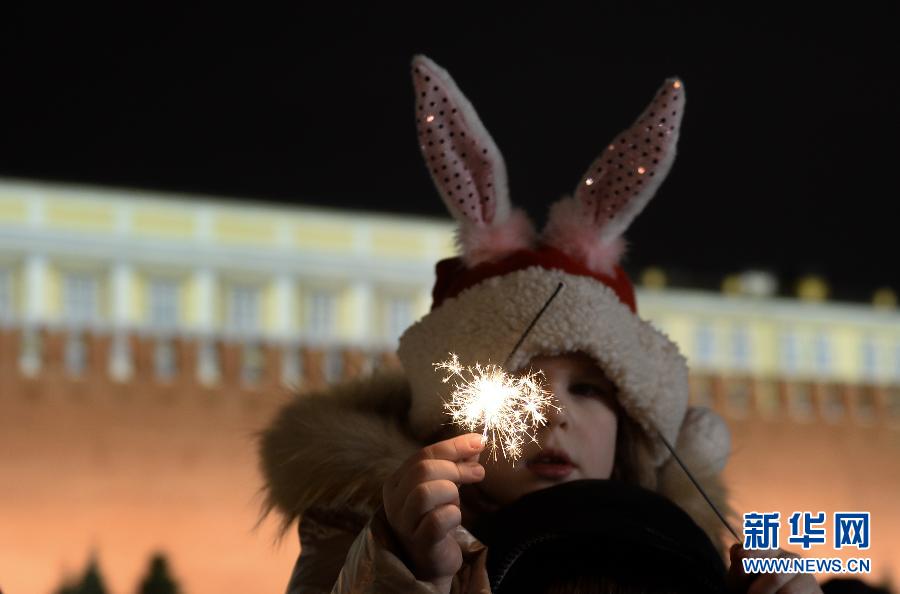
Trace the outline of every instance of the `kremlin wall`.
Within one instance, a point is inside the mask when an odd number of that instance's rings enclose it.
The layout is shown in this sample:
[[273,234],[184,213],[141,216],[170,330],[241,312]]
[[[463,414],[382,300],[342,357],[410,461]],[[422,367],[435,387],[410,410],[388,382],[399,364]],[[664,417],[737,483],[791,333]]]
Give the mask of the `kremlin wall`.
[[[165,552],[182,590],[191,594],[283,592],[299,548],[294,531],[277,543],[277,521],[260,519],[260,480],[253,438],[280,405],[310,389],[397,365],[393,352],[400,332],[429,309],[434,262],[453,253],[450,221],[304,207],[269,206],[219,198],[0,180],[0,589],[7,594],[50,593],[94,556],[112,593],[133,592],[152,552]],[[871,549],[834,551],[830,542],[803,555],[872,558],[871,583],[898,584],[900,574],[900,456],[900,315],[892,292],[882,290],[871,304],[832,303],[823,279],[802,279],[795,298],[775,297],[760,272],[726,277],[720,293],[668,287],[662,270],[635,272],[640,314],[675,339],[690,362],[693,402],[716,408],[733,428],[733,453],[725,473],[737,512],[852,511],[871,511]]]

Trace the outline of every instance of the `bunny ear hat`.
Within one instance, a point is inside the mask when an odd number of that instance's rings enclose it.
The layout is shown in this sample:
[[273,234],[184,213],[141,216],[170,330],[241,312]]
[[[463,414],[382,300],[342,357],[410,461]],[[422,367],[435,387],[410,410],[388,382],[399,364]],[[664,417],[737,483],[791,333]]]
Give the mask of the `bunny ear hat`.
[[[592,357],[618,387],[620,404],[645,431],[638,451],[643,467],[658,471],[671,455],[655,435],[656,429],[706,471],[720,472],[730,450],[730,434],[722,419],[708,409],[688,408],[688,372],[685,359],[671,340],[638,316],[633,286],[619,264],[625,245],[623,234],[653,196],[673,164],[685,100],[684,86],[678,78],[668,78],[634,124],[611,141],[579,180],[572,195],[551,205],[549,221],[538,234],[522,211],[511,207],[504,159],[473,108],[446,71],[424,56],[416,56],[412,63],[418,137],[424,159],[440,195],[457,223],[458,257],[439,261],[431,311],[402,334],[398,352],[412,389],[410,421],[414,431],[423,438],[447,423],[442,404],[452,389],[432,367],[455,352],[463,364],[503,362],[521,334],[561,281],[566,285],[510,360],[510,370],[522,368],[535,356],[581,351]],[[656,487],[657,471],[642,479],[646,486]]]

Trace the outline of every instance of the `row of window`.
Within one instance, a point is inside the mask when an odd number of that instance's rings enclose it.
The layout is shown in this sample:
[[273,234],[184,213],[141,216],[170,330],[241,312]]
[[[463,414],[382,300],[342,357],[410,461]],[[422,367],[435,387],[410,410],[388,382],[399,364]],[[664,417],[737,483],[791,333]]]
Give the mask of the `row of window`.
[[[753,364],[754,348],[749,329],[745,327],[737,327],[725,335],[715,333],[710,325],[701,323],[695,327],[694,344],[691,362],[703,367],[715,367],[725,363],[739,370],[750,370]],[[777,346],[780,368],[784,373],[793,374],[803,371],[828,374],[835,371],[836,363],[834,340],[827,334],[821,331],[808,339],[791,330],[785,330],[780,333]],[[881,348],[873,337],[865,336],[861,342],[857,353],[858,364],[862,377],[873,380],[880,374],[900,379],[900,341],[893,344],[889,353],[880,353]]]
[[14,310],[13,287],[11,274],[8,270],[0,269],[0,320],[12,318]]
[[[76,326],[89,326],[101,318],[101,293],[99,280],[96,276],[80,273],[65,273],[62,277],[61,293],[62,303],[61,317],[64,322]],[[263,287],[254,285],[231,284],[225,290],[224,327],[230,332],[253,335],[261,332],[263,325]],[[173,331],[183,324],[182,299],[182,285],[177,279],[153,278],[147,282],[146,299],[146,321],[149,328],[163,332]],[[334,338],[337,332],[339,295],[337,291],[315,290],[308,293],[306,297],[303,320],[304,335],[310,338],[325,340]],[[412,322],[415,316],[413,299],[409,296],[393,295],[384,297],[382,319],[383,339],[394,342]],[[13,286],[10,270],[0,269],[0,320],[15,317]]]
[[[701,322],[695,326],[691,364],[713,369],[724,364],[739,370],[749,370],[753,367],[754,347],[749,328],[739,325],[726,334],[716,332],[710,323]],[[835,370],[835,357],[833,339],[823,331],[807,339],[794,331],[786,330],[780,334],[777,346],[780,370],[788,375],[803,371],[828,374]],[[89,325],[100,318],[101,298],[99,279],[89,274],[70,272],[62,275],[62,320],[73,325]],[[263,288],[257,285],[233,284],[226,287],[223,325],[226,330],[245,335],[260,334],[263,324]],[[173,331],[182,325],[182,284],[175,278],[150,278],[145,295],[147,326],[164,333]],[[302,319],[304,336],[316,340],[334,339],[337,333],[339,295],[336,291],[314,290],[306,294]],[[868,379],[884,376],[900,379],[900,342],[893,345],[889,353],[878,352],[884,349],[871,337],[865,337],[859,345],[857,366],[862,377]],[[380,320],[381,337],[393,343],[412,322],[415,316],[413,299],[396,295],[383,298],[381,311],[371,318]],[[10,270],[0,268],[0,320],[14,317],[13,283]]]
[[[152,372],[155,379],[165,383],[173,380],[180,372],[178,350],[174,339],[162,336],[154,339],[152,347]],[[84,333],[71,332],[66,335],[62,353],[63,369],[68,376],[75,378],[84,376],[87,372],[91,356],[88,339]],[[266,365],[263,347],[259,343],[249,342],[241,345],[239,364],[239,374],[242,383],[248,385],[257,384],[262,378]],[[221,372],[220,352],[214,341],[202,341],[198,347],[196,376],[202,383],[213,384],[218,382]],[[301,385],[305,376],[304,359],[298,346],[284,348],[281,354],[281,381],[286,385],[295,387]],[[36,375],[40,370],[43,357],[43,346],[37,333],[32,332],[25,335],[20,361],[22,369],[29,375]],[[328,383],[342,378],[344,370],[344,359],[340,350],[332,348],[323,351],[321,375]],[[110,355],[109,366],[114,375],[117,360],[123,361],[126,371],[119,379],[126,379],[130,375],[131,359],[127,341],[114,342]],[[366,361],[374,368],[375,356]]]

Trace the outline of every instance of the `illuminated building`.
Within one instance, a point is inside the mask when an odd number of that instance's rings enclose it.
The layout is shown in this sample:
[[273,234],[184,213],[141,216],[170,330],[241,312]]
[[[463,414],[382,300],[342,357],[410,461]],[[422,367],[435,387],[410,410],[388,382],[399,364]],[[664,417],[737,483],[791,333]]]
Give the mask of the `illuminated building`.
[[[4,486],[0,493],[0,576],[7,591],[50,591],[95,550],[113,591],[131,591],[152,550],[165,550],[184,589],[195,593],[282,590],[298,550],[294,533],[277,549],[271,547],[272,526],[253,532],[259,505],[253,434],[291,393],[395,364],[392,353],[398,334],[429,307],[434,262],[454,253],[450,221],[118,190],[105,190],[7,180],[0,184],[0,456]],[[734,454],[727,470],[737,511],[871,510],[873,548],[855,555],[872,557],[875,581],[900,572],[900,512],[895,504],[900,482],[900,317],[883,291],[876,306],[829,303],[823,280],[807,279],[799,300],[769,297],[764,277],[727,278],[721,294],[666,287],[665,274],[653,269],[638,292],[639,312],[672,337],[690,360],[693,403],[716,407],[734,429]],[[809,556],[836,556],[830,547]]]

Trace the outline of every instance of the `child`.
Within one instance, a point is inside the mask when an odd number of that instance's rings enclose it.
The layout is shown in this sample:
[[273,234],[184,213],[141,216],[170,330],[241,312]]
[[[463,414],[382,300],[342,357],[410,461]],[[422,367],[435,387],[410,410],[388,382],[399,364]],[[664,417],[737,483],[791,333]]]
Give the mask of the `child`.
[[[301,551],[289,592],[489,592],[485,546],[466,529],[485,515],[532,492],[579,479],[617,479],[663,495],[686,511],[721,550],[721,524],[660,440],[657,431],[674,446],[720,508],[728,510],[719,476],[729,454],[730,434],[722,419],[711,410],[688,406],[688,374],[685,360],[667,337],[637,316],[633,287],[618,263],[624,249],[623,233],[659,187],[672,165],[684,106],[682,81],[669,78],[633,126],[612,140],[578,183],[573,196],[553,204],[546,228],[538,237],[523,213],[510,207],[504,160],[473,109],[446,72],[422,55],[413,60],[418,134],[425,161],[445,203],[458,222],[459,257],[438,262],[432,310],[402,335],[398,352],[405,374],[372,378],[298,399],[284,409],[262,439],[262,463],[267,482],[268,509],[279,508],[287,524],[300,517]],[[516,341],[560,282],[565,286],[509,360],[509,370],[541,369],[561,409],[538,434],[540,444],[526,447],[521,464],[486,457],[478,434],[449,436],[442,404],[452,388],[432,366],[455,352],[463,364],[505,361]],[[791,591],[819,591],[811,577],[793,579]],[[763,576],[754,587],[775,584],[773,576]]]

